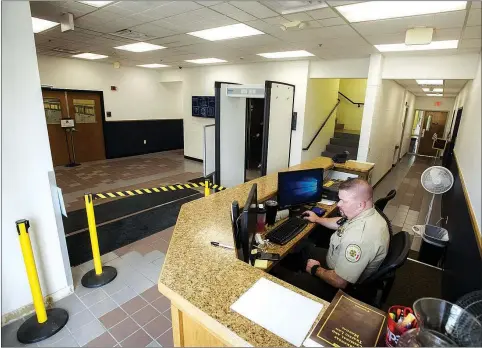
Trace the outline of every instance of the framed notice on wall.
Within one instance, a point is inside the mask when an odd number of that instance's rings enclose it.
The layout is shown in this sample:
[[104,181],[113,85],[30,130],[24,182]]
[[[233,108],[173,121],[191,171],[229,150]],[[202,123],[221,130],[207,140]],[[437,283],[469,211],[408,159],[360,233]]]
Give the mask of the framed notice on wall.
[[215,117],[215,97],[207,96],[192,96],[192,116],[196,117],[213,118]]
[[47,123],[48,124],[60,124],[61,116],[61,107],[60,100],[57,98],[43,98],[45,115]]
[[95,101],[93,100],[73,99],[74,110],[75,114],[75,123],[96,123],[95,106]]

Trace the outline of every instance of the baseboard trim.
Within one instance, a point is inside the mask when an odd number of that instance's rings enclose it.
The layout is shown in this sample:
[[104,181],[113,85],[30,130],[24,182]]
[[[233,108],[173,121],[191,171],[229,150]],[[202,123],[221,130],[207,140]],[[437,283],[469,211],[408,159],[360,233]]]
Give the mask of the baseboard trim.
[[187,159],[202,163],[204,162],[202,161],[204,160],[200,159],[197,158],[184,155],[184,158]]
[[376,188],[377,185],[391,172],[394,167],[395,169],[395,167],[393,164],[392,167],[378,180],[376,184],[373,185],[373,189]]
[[[1,324],[3,326],[19,319],[30,314],[34,313],[34,308],[33,303],[29,303],[31,304],[26,305],[6,314],[2,315],[2,319]],[[74,292],[73,284],[69,286],[64,288],[52,294],[45,296],[44,299],[45,306],[47,309],[52,308],[54,302],[56,302],[68,296]]]

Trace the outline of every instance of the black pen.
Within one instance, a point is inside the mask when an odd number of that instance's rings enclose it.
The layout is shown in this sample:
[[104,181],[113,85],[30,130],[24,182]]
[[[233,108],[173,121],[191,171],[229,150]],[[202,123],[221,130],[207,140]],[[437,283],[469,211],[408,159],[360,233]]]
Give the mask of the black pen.
[[219,243],[220,242],[211,241],[211,245],[218,247],[220,247],[228,249],[233,249],[234,251],[234,247],[227,245]]

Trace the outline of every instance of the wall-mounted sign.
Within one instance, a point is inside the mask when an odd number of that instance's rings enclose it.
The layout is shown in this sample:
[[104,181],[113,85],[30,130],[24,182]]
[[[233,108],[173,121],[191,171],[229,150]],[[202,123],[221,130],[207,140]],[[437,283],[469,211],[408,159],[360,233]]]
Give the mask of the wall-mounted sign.
[[75,126],[75,124],[74,119],[61,119],[60,122],[62,128],[74,128]]
[[192,96],[192,116],[196,117],[215,118],[215,97],[207,96]]
[[44,98],[43,100],[44,104],[44,108],[46,120],[47,124],[60,124],[61,116],[61,107],[60,100],[57,98]]
[[91,100],[73,99],[73,101],[75,112],[75,121],[78,123],[96,123],[95,106],[95,101]]

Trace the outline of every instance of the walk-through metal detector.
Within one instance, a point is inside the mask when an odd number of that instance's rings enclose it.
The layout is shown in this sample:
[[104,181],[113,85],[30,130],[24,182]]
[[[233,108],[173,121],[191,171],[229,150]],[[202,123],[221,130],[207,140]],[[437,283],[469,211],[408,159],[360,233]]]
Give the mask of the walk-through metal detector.
[[226,82],[215,82],[215,91],[216,104],[215,113],[215,152],[214,157],[215,161],[214,182],[225,187],[233,187],[246,181],[246,172],[245,168],[246,158],[246,98],[265,98],[264,119],[262,146],[261,175],[269,174],[289,166],[295,86],[287,83],[266,80],[264,85],[243,85]]

